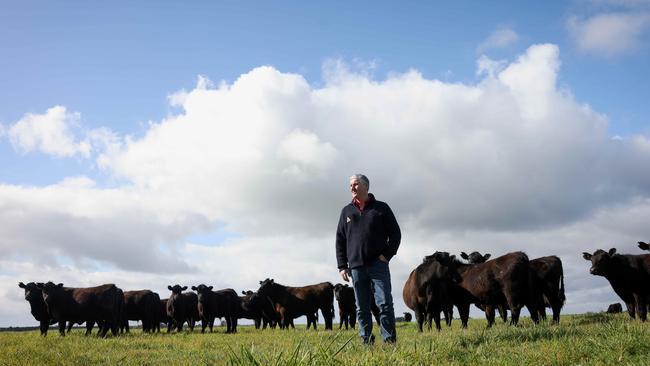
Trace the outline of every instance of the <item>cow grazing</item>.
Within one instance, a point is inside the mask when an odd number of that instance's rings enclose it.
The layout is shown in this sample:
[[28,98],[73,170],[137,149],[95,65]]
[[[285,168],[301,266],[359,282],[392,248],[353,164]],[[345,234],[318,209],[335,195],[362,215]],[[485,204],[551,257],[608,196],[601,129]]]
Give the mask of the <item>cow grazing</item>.
[[241,304],[236,292],[232,289],[225,289],[217,291],[212,291],[213,287],[202,284],[198,286],[192,286],[192,290],[196,291],[198,295],[198,303],[199,315],[202,321],[202,334],[208,325],[211,333],[213,330],[214,319],[224,317],[226,321],[227,328],[226,333],[236,333],[237,329],[237,319],[241,312]]
[[638,242],[638,247],[643,250],[650,250],[650,244],[643,242]]
[[584,252],[583,258],[591,262],[590,274],[606,277],[615,292],[626,304],[629,315],[634,319],[637,314],[641,321],[646,321],[648,301],[650,294],[650,254],[638,255],[625,255],[617,254],[615,248],[611,248],[608,252],[599,249],[592,254]]
[[453,302],[450,291],[453,282],[460,282],[461,279],[455,267],[454,257],[445,252],[437,252],[432,255],[425,257],[422,263],[415,268],[410,274],[403,288],[403,299],[406,305],[415,312],[416,319],[418,327],[418,331],[422,332],[424,323],[428,323],[428,328],[430,331],[435,321],[436,330],[440,331],[440,313],[445,312],[453,306]]
[[128,321],[130,320],[142,322],[142,328],[143,332],[155,332],[155,324],[158,319],[157,309],[158,309],[160,299],[158,295],[149,290],[137,290],[135,291],[128,291],[124,292],[124,308],[122,326],[129,334],[129,326]]
[[521,309],[524,305],[529,309],[532,319],[536,324],[539,320],[537,310],[539,306],[538,292],[531,274],[528,257],[522,252],[513,252],[496,258],[484,263],[476,264],[467,264],[456,260],[455,262],[462,281],[453,287],[453,296],[455,305],[458,309],[462,324],[466,328],[469,315],[469,306],[473,303],[481,306],[485,311],[489,328],[493,325],[495,308],[502,304],[506,304],[512,311],[511,325],[517,325]]
[[178,332],[182,331],[183,325],[186,321],[190,329],[192,332],[196,321],[199,319],[198,306],[198,298],[196,294],[192,292],[183,293],[183,291],[187,290],[187,286],[174,285],[174,286],[169,285],[168,288],[172,293],[167,302],[166,307],[167,315],[171,320],[168,324],[168,334],[174,327]]
[[334,295],[338,304],[340,321],[339,330],[345,324],[346,331],[350,327],[354,329],[356,322],[356,309],[354,289],[345,284],[336,284],[334,287]]
[[612,314],[622,313],[622,305],[619,303],[609,304],[607,311],[605,312]]
[[333,308],[333,285],[327,282],[301,287],[289,287],[275,283],[273,279],[267,279],[260,282],[260,289],[257,291],[260,296],[268,297],[275,305],[280,314],[281,322],[281,326],[288,327],[293,319],[303,315],[307,316],[308,322],[314,324],[314,329],[316,329],[316,320],[315,313],[320,309],[324,319],[326,330],[332,330],[332,325],[334,309]]
[[65,321],[72,321],[78,323],[86,321],[87,334],[89,334],[95,322],[102,323],[98,336],[105,337],[110,327],[112,335],[116,335],[121,321],[124,304],[124,296],[122,290],[111,284],[85,288],[73,288],[63,287],[63,284],[55,284],[51,282],[36,285],[40,288],[49,313],[52,319],[59,322],[59,332],[63,337],[65,328]]

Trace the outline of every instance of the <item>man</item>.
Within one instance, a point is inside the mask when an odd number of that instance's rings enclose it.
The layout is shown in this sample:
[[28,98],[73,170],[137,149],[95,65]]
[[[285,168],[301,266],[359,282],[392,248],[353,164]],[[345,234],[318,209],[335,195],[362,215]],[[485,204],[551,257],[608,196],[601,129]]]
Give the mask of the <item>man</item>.
[[396,340],[395,320],[391,290],[391,283],[388,262],[396,254],[401,238],[400,228],[391,209],[386,203],[375,200],[374,195],[369,193],[369,179],[361,174],[350,176],[350,189],[353,201],[342,209],[336,235],[336,250],[338,269],[343,280],[347,282],[351,277],[356,297],[357,315],[359,326],[359,334],[365,344],[375,343],[372,333],[373,325],[370,308],[373,289],[375,301],[380,310],[380,333],[384,342],[393,344]]

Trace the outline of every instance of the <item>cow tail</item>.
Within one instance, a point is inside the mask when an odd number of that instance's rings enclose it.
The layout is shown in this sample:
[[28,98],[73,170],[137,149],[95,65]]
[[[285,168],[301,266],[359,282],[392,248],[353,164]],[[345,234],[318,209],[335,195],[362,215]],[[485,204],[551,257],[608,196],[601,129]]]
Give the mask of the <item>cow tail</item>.
[[563,305],[566,300],[566,296],[564,294],[564,271],[562,271],[562,273],[560,276],[560,290],[558,296],[560,300],[560,302],[561,300]]

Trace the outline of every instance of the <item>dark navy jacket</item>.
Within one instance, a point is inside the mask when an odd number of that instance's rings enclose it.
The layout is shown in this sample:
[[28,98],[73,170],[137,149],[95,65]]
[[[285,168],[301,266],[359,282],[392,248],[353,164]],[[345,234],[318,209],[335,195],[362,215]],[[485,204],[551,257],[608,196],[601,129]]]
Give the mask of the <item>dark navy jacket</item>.
[[339,269],[360,267],[372,263],[382,254],[389,261],[396,253],[401,240],[401,231],[394,215],[387,203],[375,200],[374,195],[370,194],[362,213],[352,202],[345,206],[341,212],[336,235],[336,248],[337,264]]

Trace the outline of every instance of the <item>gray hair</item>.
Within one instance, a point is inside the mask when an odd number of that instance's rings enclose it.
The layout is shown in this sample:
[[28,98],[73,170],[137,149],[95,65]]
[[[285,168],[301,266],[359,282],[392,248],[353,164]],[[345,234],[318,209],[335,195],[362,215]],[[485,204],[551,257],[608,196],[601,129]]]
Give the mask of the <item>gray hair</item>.
[[361,182],[365,185],[365,187],[369,189],[369,180],[365,175],[361,174],[355,174],[351,176],[350,177],[350,181],[355,180],[355,179],[360,181]]

